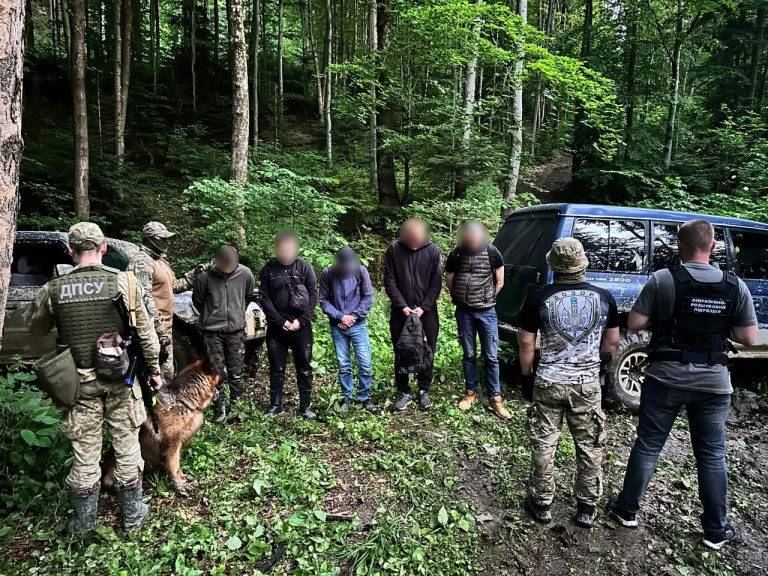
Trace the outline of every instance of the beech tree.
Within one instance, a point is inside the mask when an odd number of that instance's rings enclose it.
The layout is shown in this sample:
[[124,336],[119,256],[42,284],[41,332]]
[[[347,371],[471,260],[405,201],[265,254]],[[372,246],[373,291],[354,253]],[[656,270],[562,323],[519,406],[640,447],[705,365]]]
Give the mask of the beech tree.
[[247,62],[247,50],[245,41],[243,0],[230,0],[230,51],[232,55],[232,124],[231,147],[231,180],[244,186],[247,182],[248,172],[249,109],[248,92],[249,88]]

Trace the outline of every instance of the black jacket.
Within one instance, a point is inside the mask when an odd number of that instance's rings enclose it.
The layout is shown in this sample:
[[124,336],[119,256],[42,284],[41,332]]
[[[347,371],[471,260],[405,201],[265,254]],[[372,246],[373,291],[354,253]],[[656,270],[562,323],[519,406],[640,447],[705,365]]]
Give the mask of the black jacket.
[[[284,265],[276,259],[270,259],[260,272],[260,289],[261,305],[269,323],[275,326],[281,326],[287,321],[298,319],[301,325],[311,324],[312,314],[317,303],[317,281],[315,273],[311,265],[304,260],[298,259],[291,264]],[[290,285],[304,284],[309,295],[309,311],[296,311],[289,306],[290,296]]]
[[421,307],[426,313],[434,309],[441,290],[441,263],[439,247],[431,241],[414,250],[397,240],[388,249],[385,256],[385,267],[384,282],[386,292],[390,299],[392,308],[400,310],[405,307],[414,308]]
[[193,304],[199,313],[198,327],[204,331],[232,332],[243,330],[246,325],[245,312],[254,290],[255,281],[251,270],[240,263],[233,273],[226,275],[213,266],[199,273],[194,281],[192,299]]

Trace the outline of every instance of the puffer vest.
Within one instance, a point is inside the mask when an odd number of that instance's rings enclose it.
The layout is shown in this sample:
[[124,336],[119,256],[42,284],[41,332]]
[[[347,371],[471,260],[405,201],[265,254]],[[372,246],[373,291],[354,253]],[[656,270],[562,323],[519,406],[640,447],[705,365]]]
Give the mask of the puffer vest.
[[118,270],[97,265],[78,268],[67,274],[52,280],[49,284],[49,292],[58,330],[58,344],[70,347],[77,368],[92,368],[94,364],[93,359],[96,343],[99,337],[106,333],[115,332],[125,335],[126,327],[113,301],[119,295],[118,282]]
[[489,251],[487,247],[476,254],[466,254],[462,251],[459,256],[453,281],[451,292],[452,299],[455,304],[475,309],[485,309],[495,306],[495,280],[489,257]]

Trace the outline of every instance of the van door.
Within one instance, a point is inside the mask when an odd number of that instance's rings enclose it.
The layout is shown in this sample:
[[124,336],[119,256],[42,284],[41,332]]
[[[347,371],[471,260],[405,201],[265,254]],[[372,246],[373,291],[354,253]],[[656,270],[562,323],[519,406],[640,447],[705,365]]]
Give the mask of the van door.
[[743,280],[752,294],[760,330],[758,345],[768,346],[768,336],[764,330],[768,330],[768,233],[743,229],[731,228],[730,231],[733,247],[734,272]]
[[558,219],[556,213],[536,213],[532,215],[525,215],[508,219],[501,228],[494,242],[503,256],[505,268],[505,283],[497,298],[496,309],[501,322],[514,325],[523,302],[527,285],[539,282],[546,270],[545,256],[552,244],[555,225]]
[[587,280],[610,291],[614,297],[620,311],[628,311],[638,296],[648,277],[647,248],[647,222],[640,220],[606,219],[578,218],[574,220],[572,236],[581,241],[588,259]]

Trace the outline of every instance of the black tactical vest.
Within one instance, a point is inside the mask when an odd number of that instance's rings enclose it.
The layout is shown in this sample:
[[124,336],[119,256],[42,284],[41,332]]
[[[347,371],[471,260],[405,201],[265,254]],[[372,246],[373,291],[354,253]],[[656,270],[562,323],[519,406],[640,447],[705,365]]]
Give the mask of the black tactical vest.
[[460,250],[451,291],[453,302],[458,305],[476,309],[485,309],[495,306],[495,271],[491,268],[489,249],[485,248],[476,254],[467,254]]
[[119,270],[97,265],[78,268],[67,274],[52,280],[49,284],[49,292],[58,331],[58,344],[70,347],[73,357],[78,368],[92,368],[94,352],[98,338],[106,333],[115,332],[125,335],[125,325],[113,301],[119,294],[117,278]]
[[[727,364],[728,358],[728,337],[733,324],[733,319],[739,295],[739,286],[737,278],[728,272],[724,272],[722,281],[714,283],[705,283],[697,281],[685,266],[679,265],[671,270],[674,283],[674,302],[671,319],[667,313],[657,312],[652,320],[651,361],[676,361],[684,363]],[[657,350],[662,345],[672,347],[676,350],[666,351]]]

